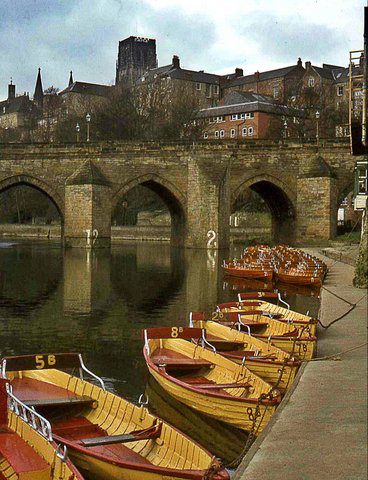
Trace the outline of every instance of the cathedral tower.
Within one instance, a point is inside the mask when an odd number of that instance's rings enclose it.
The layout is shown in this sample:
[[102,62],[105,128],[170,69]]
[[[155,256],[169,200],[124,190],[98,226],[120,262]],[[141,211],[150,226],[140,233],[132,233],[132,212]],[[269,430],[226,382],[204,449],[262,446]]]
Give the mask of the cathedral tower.
[[119,42],[118,57],[116,64],[116,85],[123,83],[135,83],[137,79],[141,77],[146,71],[157,67],[156,45],[156,41],[157,40],[139,37],[131,36]]

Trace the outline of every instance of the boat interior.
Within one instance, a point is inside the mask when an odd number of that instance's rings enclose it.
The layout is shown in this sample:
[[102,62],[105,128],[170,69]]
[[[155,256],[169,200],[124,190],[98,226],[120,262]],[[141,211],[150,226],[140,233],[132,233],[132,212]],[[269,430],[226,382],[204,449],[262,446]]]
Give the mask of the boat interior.
[[[97,458],[103,458],[118,465],[127,463],[151,466],[164,466],[189,470],[207,469],[211,461],[211,456],[201,449],[196,450],[192,442],[172,427],[155,419],[143,405],[137,406],[104,390],[103,381],[94,375],[94,380],[100,382],[99,386],[70,374],[50,367],[50,363],[54,367],[82,370],[91,374],[84,366],[80,354],[57,354],[53,355],[24,356],[15,360],[9,357],[2,364],[2,372],[9,379],[14,395],[27,405],[36,408],[51,424],[54,439],[78,451]],[[179,452],[176,450],[177,436],[181,435]],[[41,366],[41,360],[43,369],[35,370],[35,365]]]

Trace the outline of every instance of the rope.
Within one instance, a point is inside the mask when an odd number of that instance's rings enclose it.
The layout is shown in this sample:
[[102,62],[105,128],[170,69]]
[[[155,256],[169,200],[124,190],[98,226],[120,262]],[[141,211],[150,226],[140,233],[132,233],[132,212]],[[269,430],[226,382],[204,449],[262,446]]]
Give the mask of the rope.
[[[253,443],[257,435],[259,428],[268,409],[269,405],[265,406],[262,417],[259,422],[257,429],[255,428],[259,414],[260,405],[264,399],[268,398],[272,399],[272,392],[278,389],[280,383],[286,366],[289,361],[293,359],[296,343],[302,336],[302,334],[307,326],[303,326],[300,331],[299,335],[293,339],[293,343],[292,350],[289,357],[285,357],[277,382],[274,384],[267,394],[264,393],[259,396],[256,406],[252,427],[249,433],[247,440],[243,449],[239,456],[231,462],[224,465],[227,468],[234,468],[238,466],[242,460],[244,456],[248,451]],[[290,381],[291,371],[286,388],[287,389]]]
[[303,362],[309,362],[327,360],[331,359],[336,360],[340,360],[339,356],[349,352],[352,351],[356,350],[363,347],[364,346],[368,345],[368,342],[365,342],[349,349],[330,355],[322,357],[318,357],[313,359],[307,360],[303,360]]
[[347,316],[351,311],[355,309],[358,304],[365,298],[367,297],[367,294],[363,295],[356,303],[352,303],[332,292],[324,287],[326,291],[327,291],[333,295],[346,303],[350,305],[350,308],[343,314],[331,321],[329,324],[325,325],[322,323],[320,319],[318,319],[318,323],[320,324],[322,328],[327,329],[335,323]]

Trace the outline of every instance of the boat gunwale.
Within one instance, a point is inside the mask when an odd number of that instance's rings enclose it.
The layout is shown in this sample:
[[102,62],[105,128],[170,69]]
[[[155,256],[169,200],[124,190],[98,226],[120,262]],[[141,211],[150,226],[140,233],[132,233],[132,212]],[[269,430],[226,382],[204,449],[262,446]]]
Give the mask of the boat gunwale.
[[[242,403],[252,403],[257,404],[259,400],[258,398],[250,397],[251,398],[243,397],[238,397],[220,393],[197,388],[170,375],[166,371],[155,365],[146,351],[146,349],[144,346],[143,351],[147,366],[156,372],[161,376],[167,379],[173,383],[178,385],[181,387],[194,392],[204,397],[208,397],[208,396],[232,401],[236,401]],[[280,404],[280,400],[277,396],[273,400],[263,399],[261,402],[262,405],[268,406],[272,406]],[[272,385],[270,385],[270,389],[272,389]],[[240,383],[239,385],[240,389],[241,387]]]

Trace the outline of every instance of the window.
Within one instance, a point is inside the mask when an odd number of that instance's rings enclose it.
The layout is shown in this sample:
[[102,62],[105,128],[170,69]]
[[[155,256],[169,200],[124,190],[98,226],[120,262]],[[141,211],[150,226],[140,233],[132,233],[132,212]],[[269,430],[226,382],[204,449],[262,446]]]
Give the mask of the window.
[[214,85],[212,86],[213,90],[213,93],[216,95],[220,94],[219,93],[219,87],[218,85]]
[[253,136],[254,131],[253,127],[249,127],[248,130],[248,134],[249,136]]
[[315,86],[315,81],[314,77],[309,77],[308,80],[308,87],[312,87],[311,88]]
[[3,111],[4,115],[6,112],[6,108],[7,107],[3,106]]
[[205,84],[205,91],[206,97],[210,97],[211,95],[211,85],[209,84]]
[[250,113],[246,113],[245,116],[246,119],[253,119],[254,117],[254,113],[252,112]]
[[245,113],[241,113],[240,115],[240,119],[245,119]]
[[232,139],[233,138],[235,137],[235,130],[233,127],[230,131],[230,135]]
[[225,134],[224,130],[220,130],[220,138],[223,138]]
[[343,86],[338,86],[337,89],[337,95],[339,96],[343,96],[344,90]]
[[224,117],[223,116],[219,116],[216,118],[216,122],[219,123],[224,121]]
[[233,120],[237,120],[238,119],[238,115],[236,114],[232,114],[231,117],[232,122]]
[[203,138],[206,139],[208,139],[208,133],[206,132],[204,132]]
[[201,83],[196,83],[196,90],[200,91],[201,89]]
[[242,130],[242,136],[247,136],[247,129],[245,126]]
[[367,168],[363,166],[359,166],[358,169],[358,194],[367,194],[368,190],[368,183],[367,179],[368,177],[368,173]]
[[219,131],[215,131],[215,138],[218,138],[219,136]]
[[274,85],[273,88],[273,96],[274,98],[278,98],[279,94],[279,87],[278,85]]

